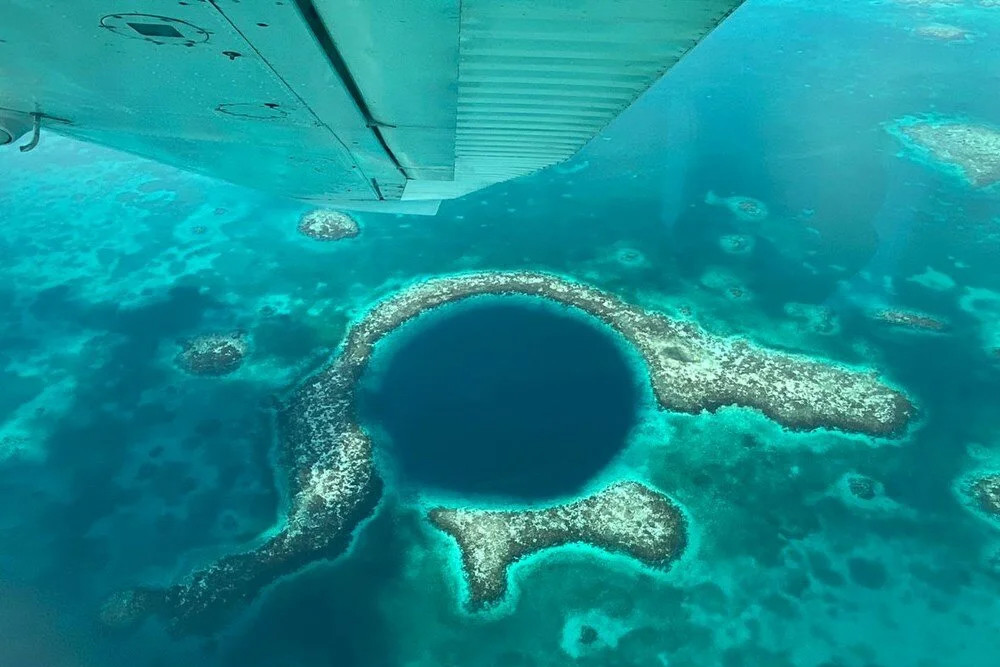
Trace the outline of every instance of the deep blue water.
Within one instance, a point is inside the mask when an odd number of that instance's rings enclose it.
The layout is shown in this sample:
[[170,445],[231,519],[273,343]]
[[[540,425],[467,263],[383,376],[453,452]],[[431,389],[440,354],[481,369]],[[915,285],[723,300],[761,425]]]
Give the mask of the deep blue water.
[[556,306],[537,305],[517,299],[505,298],[475,305],[461,304],[428,316],[431,321],[409,324],[418,332],[399,331],[403,340],[386,353],[375,386],[365,396],[366,420],[388,435],[387,454],[405,485],[470,494],[504,496],[527,500],[553,498],[578,492],[623,449],[630,430],[636,423],[639,398],[636,374],[617,341],[597,324]]

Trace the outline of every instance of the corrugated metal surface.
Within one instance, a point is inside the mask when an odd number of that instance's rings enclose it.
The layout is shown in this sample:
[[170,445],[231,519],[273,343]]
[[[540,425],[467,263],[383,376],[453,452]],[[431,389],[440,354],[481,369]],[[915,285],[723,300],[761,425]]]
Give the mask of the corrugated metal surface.
[[456,152],[456,180],[505,180],[563,160],[576,152],[724,18],[741,3],[736,0],[463,0],[461,12]]
[[[376,180],[384,197],[400,197],[405,179],[376,141],[338,77],[332,71],[296,8],[289,3],[259,2],[164,2],[160,0],[122,0],[106,3],[53,0],[0,0],[0,107],[22,112],[37,111],[69,122],[44,124],[45,128],[236,182],[294,197],[329,202],[377,200]],[[190,41],[147,38],[128,25],[156,25],[168,20],[196,37]]]
[[[110,5],[52,0],[6,0],[0,37],[0,108],[45,114],[44,127],[195,170],[298,198],[341,203],[452,198],[541,168],[570,157],[735,8],[741,0],[298,0],[290,2],[220,0],[192,3],[121,0]],[[164,23],[183,28],[174,38],[145,34],[139,29]]]

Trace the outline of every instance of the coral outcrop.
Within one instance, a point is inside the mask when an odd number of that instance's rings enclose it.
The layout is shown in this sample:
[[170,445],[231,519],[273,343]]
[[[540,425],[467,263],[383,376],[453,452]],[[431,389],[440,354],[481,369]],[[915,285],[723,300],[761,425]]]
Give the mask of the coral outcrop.
[[615,553],[627,555],[653,567],[664,567],[679,555],[686,542],[686,528],[683,514],[668,497],[637,482],[619,482],[598,493],[577,501],[544,509],[505,511],[435,508],[427,514],[433,524],[456,539],[461,551],[462,567],[469,591],[469,605],[475,609],[500,601],[508,589],[508,570],[511,564],[534,553],[572,543],[584,543]]
[[944,165],[956,170],[970,184],[976,187],[987,187],[1000,182],[1000,130],[984,124],[958,119],[914,118],[903,118],[890,126],[889,130],[911,148],[914,156]]
[[334,241],[357,236],[360,232],[360,228],[356,220],[350,215],[343,212],[331,210],[315,210],[303,216],[298,225],[298,231],[302,234],[317,241]]
[[222,376],[233,372],[241,366],[248,349],[247,338],[240,332],[204,334],[182,342],[182,349],[175,359],[176,365],[191,375],[214,376]]

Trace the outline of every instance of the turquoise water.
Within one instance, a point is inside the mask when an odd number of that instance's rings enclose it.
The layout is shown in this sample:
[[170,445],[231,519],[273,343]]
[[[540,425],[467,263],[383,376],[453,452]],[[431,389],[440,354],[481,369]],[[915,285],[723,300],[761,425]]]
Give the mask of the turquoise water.
[[[1000,200],[995,189],[970,187],[952,169],[911,153],[890,130],[898,119],[926,115],[1000,125],[1000,105],[989,74],[1000,59],[1000,8],[968,3],[751,1],[570,163],[445,204],[435,218],[362,214],[359,237],[325,245],[300,236],[295,226],[307,207],[48,134],[32,154],[0,153],[0,309],[0,640],[0,666],[204,665],[314,667],[332,665],[581,665],[976,666],[993,664],[1000,648],[1000,533],[955,491],[966,474],[1000,469],[1000,365],[993,350],[1000,344]],[[637,412],[624,437],[587,444],[587,460],[532,478],[521,500],[572,496],[621,478],[642,479],[680,502],[692,524],[691,542],[683,558],[665,575],[586,549],[556,550],[514,566],[512,596],[497,610],[476,615],[463,610],[455,547],[423,519],[424,502],[483,494],[497,504],[496,489],[469,488],[453,467],[408,471],[385,440],[384,464],[396,473],[376,513],[357,533],[349,553],[276,584],[214,638],[170,638],[154,620],[131,632],[112,632],[97,623],[97,609],[109,593],[138,584],[170,583],[265,532],[281,518],[285,492],[276,481],[274,405],[331,355],[349,324],[378,299],[425,276],[488,269],[533,269],[563,273],[672,316],[689,317],[716,335],[743,335],[761,345],[878,370],[913,398],[921,413],[905,436],[890,441],[830,432],[792,433],[748,409],[693,416],[658,411],[647,386],[626,382]],[[181,340],[214,331],[246,331],[251,349],[241,369],[222,378],[189,377],[173,364]],[[375,370],[385,382],[412,344],[441,345],[420,335],[472,332],[502,314],[464,307],[391,338]],[[871,315],[887,307],[918,311],[949,323],[941,334],[889,325]],[[573,329],[634,374],[634,362],[597,328]],[[949,43],[916,31],[937,22],[967,28],[971,38]],[[852,473],[877,479],[881,493],[865,503],[846,489]],[[725,201],[749,196],[766,206],[766,218],[739,217]],[[602,388],[582,356],[575,390]],[[396,402],[413,375],[383,389]],[[457,439],[413,445],[474,447]],[[598,326],[582,317],[553,327]],[[596,630],[594,642],[582,643],[582,626]]]

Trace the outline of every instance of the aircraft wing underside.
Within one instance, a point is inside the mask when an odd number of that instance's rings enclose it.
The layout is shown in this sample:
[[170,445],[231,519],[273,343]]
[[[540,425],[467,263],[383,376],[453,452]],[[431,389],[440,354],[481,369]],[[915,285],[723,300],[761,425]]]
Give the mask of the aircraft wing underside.
[[742,2],[738,0],[194,0],[183,2],[156,0],[6,0],[0,8],[0,143],[14,143],[37,115],[43,128],[290,197],[353,208],[449,199],[569,158]]

